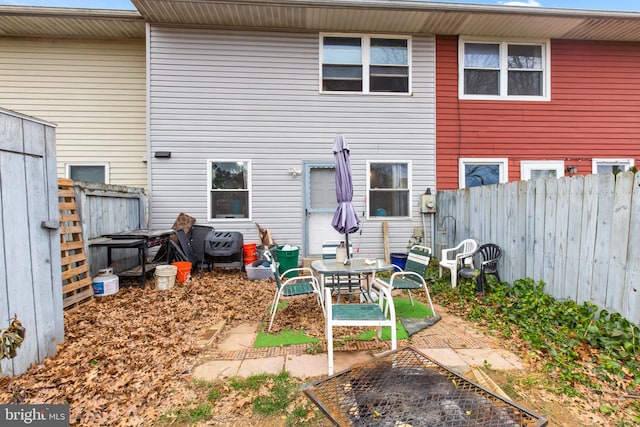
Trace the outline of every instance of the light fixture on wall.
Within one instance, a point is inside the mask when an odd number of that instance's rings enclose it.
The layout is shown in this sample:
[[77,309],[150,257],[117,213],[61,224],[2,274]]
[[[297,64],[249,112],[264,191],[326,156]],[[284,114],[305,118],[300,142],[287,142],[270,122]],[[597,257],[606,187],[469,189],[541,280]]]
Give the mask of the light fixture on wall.
[[294,168],[290,168],[286,171],[293,177],[296,177],[301,175],[301,171],[298,169]]
[[577,173],[577,169],[578,170],[576,166],[567,166],[566,170],[567,172],[568,173],[573,174]]

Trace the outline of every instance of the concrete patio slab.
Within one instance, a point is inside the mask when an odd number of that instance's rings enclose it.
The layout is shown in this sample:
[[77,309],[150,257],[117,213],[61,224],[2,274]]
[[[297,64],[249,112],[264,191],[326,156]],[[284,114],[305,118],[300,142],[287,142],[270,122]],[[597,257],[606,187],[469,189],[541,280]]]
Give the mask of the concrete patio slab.
[[421,352],[441,364],[457,373],[462,374],[468,370],[469,366],[457,352],[450,348],[416,348]]
[[230,329],[224,333],[222,337],[219,340],[217,347],[219,351],[232,351],[252,348],[254,342],[257,334],[257,324],[251,323],[246,323]]
[[202,363],[194,368],[192,374],[194,378],[209,381],[215,381],[222,378],[233,377],[238,375],[238,371],[242,362],[241,360],[218,360],[214,361],[210,361]]
[[514,365],[510,360],[502,356],[502,354],[496,350],[486,348],[488,349],[457,349],[456,351],[465,362],[471,366],[483,366],[487,363],[491,369],[498,370],[517,370],[522,369],[522,364],[518,364],[519,366]]
[[307,354],[303,355],[297,355],[287,356],[285,360],[285,370],[295,377],[304,378],[326,376],[328,371],[327,360],[327,353],[321,353],[319,354],[311,355]]
[[262,374],[272,374],[276,375],[282,372],[285,366],[285,356],[277,356],[275,357],[267,357],[259,359],[247,359],[243,360],[239,369],[237,375],[241,377],[247,377]]
[[246,322],[248,323],[243,323],[239,325],[232,328],[229,328],[227,332],[230,334],[256,334],[259,326],[259,322]]
[[[341,371],[349,368],[357,364],[367,362],[373,360],[375,356],[366,352],[352,352],[340,351],[338,352],[334,352],[334,373],[337,373]],[[328,361],[327,359],[328,355],[324,353],[325,365],[325,376],[328,372]]]

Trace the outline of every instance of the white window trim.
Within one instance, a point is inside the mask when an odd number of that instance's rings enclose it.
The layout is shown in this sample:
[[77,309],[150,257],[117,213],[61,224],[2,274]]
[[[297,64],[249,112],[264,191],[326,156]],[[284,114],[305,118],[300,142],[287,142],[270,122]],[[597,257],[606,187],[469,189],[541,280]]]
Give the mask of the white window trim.
[[592,174],[598,174],[597,169],[598,165],[607,165],[614,166],[627,165],[627,170],[634,166],[634,158],[592,158]]
[[565,169],[564,165],[564,161],[560,160],[548,161],[539,160],[541,161],[521,161],[521,180],[527,180],[531,179],[531,172],[534,170],[555,170],[557,178],[563,177]]
[[72,163],[65,163],[65,178],[71,178],[71,174],[70,171],[72,166],[89,166],[104,167],[105,177],[105,184],[110,184],[110,171],[108,162],[104,163],[90,162],[74,162]]
[[[363,95],[401,96],[412,96],[412,37],[403,35],[371,34],[339,33],[320,33],[319,38],[319,93],[324,94],[341,95],[339,94],[352,95],[356,94]],[[336,37],[361,38],[362,42],[362,55],[363,79],[362,83],[363,91],[323,91],[323,68],[324,58],[323,37]],[[370,38],[393,39],[400,39],[407,40],[408,72],[408,92],[369,92],[370,85],[369,80],[370,74],[369,70],[370,62]]]
[[[366,160],[366,195],[365,218],[368,220],[393,221],[411,219],[413,215],[412,202],[411,204],[413,191],[412,188],[412,162],[405,160]],[[389,216],[379,217],[370,215],[370,179],[370,167],[371,163],[382,163],[397,164],[402,163],[407,165],[408,183],[407,181],[408,191],[408,216]]]
[[[551,48],[549,40],[496,39],[494,38],[472,38],[460,37],[458,43],[458,77],[459,99],[468,100],[492,100],[515,101],[551,101]],[[486,95],[464,94],[464,43],[492,43],[500,45],[500,95]],[[508,77],[507,48],[509,44],[530,45],[542,45],[543,50],[542,57],[544,62],[542,67],[543,77],[542,81],[543,89],[543,96],[511,96],[507,95],[507,79]]]
[[[252,221],[252,164],[251,160],[235,159],[221,159],[215,158],[213,159],[207,159],[206,166],[207,164],[207,180],[206,184],[207,192],[207,221],[212,222],[225,222]],[[247,173],[248,207],[248,216],[240,218],[212,218],[211,201],[211,192],[212,194],[211,182],[212,178],[211,173],[211,162],[230,162],[234,163],[239,162],[247,163]]]
[[508,158],[459,158],[459,188],[466,188],[465,184],[466,184],[465,176],[464,167],[467,163],[478,164],[499,164],[499,183],[504,183],[508,182]]

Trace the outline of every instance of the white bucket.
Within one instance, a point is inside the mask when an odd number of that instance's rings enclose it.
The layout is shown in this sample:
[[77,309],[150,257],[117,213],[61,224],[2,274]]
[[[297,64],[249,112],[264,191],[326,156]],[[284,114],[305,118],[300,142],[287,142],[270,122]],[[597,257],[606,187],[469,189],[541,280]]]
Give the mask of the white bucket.
[[176,266],[170,265],[159,265],[155,268],[156,290],[165,290],[170,289],[174,287],[176,277],[178,269]]

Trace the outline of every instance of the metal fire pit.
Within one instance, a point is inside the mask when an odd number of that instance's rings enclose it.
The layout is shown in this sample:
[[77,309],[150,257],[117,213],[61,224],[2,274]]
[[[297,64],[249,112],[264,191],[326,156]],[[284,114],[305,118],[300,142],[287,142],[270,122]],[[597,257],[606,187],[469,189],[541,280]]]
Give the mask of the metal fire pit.
[[304,387],[303,391],[337,426],[389,426],[393,427],[446,426],[547,426],[547,420],[499,396],[477,384],[468,380],[436,362],[411,346],[386,353],[372,361],[356,366]]

